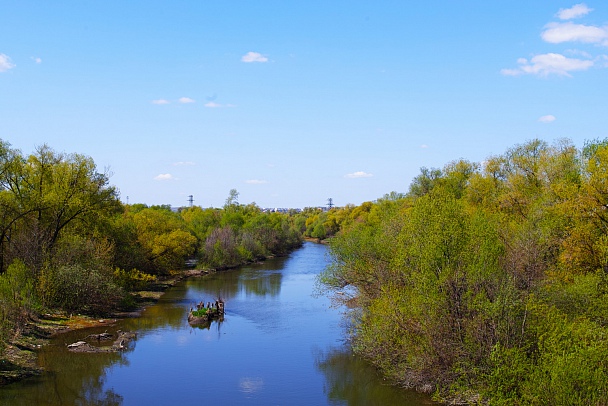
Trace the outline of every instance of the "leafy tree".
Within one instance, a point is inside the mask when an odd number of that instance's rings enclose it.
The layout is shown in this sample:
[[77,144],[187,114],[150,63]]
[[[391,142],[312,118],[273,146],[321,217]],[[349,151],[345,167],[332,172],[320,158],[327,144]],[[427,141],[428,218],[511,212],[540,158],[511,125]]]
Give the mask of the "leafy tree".
[[[338,292],[338,300],[359,306],[354,312],[354,348],[380,368],[386,375],[405,386],[435,386],[438,394],[458,401],[476,396],[479,401],[494,404],[602,404],[606,396],[606,356],[608,352],[606,307],[608,256],[608,185],[608,142],[600,141],[588,142],[580,152],[567,140],[559,140],[552,145],[540,140],[532,140],[489,158],[481,165],[461,160],[447,164],[442,170],[423,168],[404,198],[383,199],[350,209],[350,221],[339,222],[341,230],[330,242],[333,263],[319,279],[327,290]],[[312,216],[307,219],[308,230],[320,222]]]
[[6,172],[3,180],[2,200],[6,209],[4,213],[4,230],[0,234],[4,236],[3,243],[2,257],[21,258],[35,271],[39,271],[47,257],[53,258],[55,245],[66,229],[70,228],[76,232],[86,232],[98,222],[100,217],[108,215],[119,208],[116,192],[114,188],[108,185],[108,174],[97,173],[95,165],[91,158],[76,154],[66,155],[55,152],[44,144],[26,159],[20,159],[15,155],[10,162],[11,170]]
[[125,213],[134,224],[137,235],[137,240],[144,253],[146,264],[142,269],[151,272],[156,273],[172,269],[183,267],[185,258],[194,253],[196,246],[196,237],[190,233],[180,215],[164,208],[146,208],[133,214]]

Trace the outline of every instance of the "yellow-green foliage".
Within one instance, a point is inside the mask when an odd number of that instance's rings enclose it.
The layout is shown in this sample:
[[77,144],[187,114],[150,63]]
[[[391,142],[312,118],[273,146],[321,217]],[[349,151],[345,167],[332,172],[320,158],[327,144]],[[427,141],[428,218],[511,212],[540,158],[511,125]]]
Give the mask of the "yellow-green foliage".
[[8,268],[4,274],[0,275],[0,351],[4,342],[10,334],[10,331],[23,326],[27,319],[28,315],[35,303],[33,283],[26,266],[20,260],[15,260]]
[[338,291],[344,299],[356,292],[360,307],[354,330],[354,347],[396,381],[407,386],[432,385],[441,396],[457,397],[476,392],[491,404],[585,405],[605,404],[608,397],[608,211],[608,141],[588,143],[581,152],[563,139],[551,145],[537,139],[511,148],[502,155],[488,158],[483,165],[457,160],[440,169],[423,169],[411,184],[409,194],[350,209],[351,222],[343,222],[341,231],[330,243],[334,262],[320,278],[328,289]]
[[[227,203],[222,210],[217,211],[216,223],[205,222],[207,232],[198,234],[205,237],[199,240],[198,258],[201,265],[216,268],[230,267],[276,255],[283,255],[302,244],[301,217],[296,217],[288,213],[272,213],[264,212],[254,204],[240,205],[235,200],[239,193],[232,189]],[[197,212],[186,214],[185,218],[190,218],[198,224],[210,219],[210,213]]]
[[145,290],[150,284],[156,282],[157,278],[155,275],[151,275],[140,271],[136,269],[132,269],[128,271],[120,268],[116,268],[113,274],[115,280],[118,285],[122,287],[126,290],[131,291]]

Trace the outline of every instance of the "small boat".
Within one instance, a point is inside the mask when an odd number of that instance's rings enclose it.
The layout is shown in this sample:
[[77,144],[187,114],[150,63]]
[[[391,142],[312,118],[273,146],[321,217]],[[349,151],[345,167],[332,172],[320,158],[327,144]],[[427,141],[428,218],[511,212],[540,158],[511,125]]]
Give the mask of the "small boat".
[[196,309],[191,308],[188,316],[188,321],[190,325],[204,324],[209,322],[213,320],[221,320],[224,315],[224,303],[221,298],[212,303],[207,301],[207,305],[202,301],[196,305]]

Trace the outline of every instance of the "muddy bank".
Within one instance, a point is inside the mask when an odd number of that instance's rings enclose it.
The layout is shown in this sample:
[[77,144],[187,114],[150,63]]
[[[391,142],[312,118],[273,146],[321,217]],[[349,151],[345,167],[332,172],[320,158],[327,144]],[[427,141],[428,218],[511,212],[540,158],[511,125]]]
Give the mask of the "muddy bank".
[[[110,352],[116,352],[124,350],[129,343],[137,337],[137,333],[125,331],[118,331],[115,335],[108,333],[92,334],[83,339],[86,341],[78,341],[67,346],[71,352],[89,353]],[[111,345],[92,345],[91,342],[99,344],[103,342],[114,340]]]

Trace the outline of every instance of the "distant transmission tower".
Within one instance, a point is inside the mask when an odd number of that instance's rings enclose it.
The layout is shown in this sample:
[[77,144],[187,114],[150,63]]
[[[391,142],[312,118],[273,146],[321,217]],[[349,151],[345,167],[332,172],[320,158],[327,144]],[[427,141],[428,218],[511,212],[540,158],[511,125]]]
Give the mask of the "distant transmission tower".
[[327,201],[328,201],[327,206],[330,208],[328,209],[332,209],[334,205],[333,203],[333,199],[332,198],[328,198]]
[[189,207],[192,207],[193,205],[193,200],[194,202],[193,195],[189,195],[188,197]]

